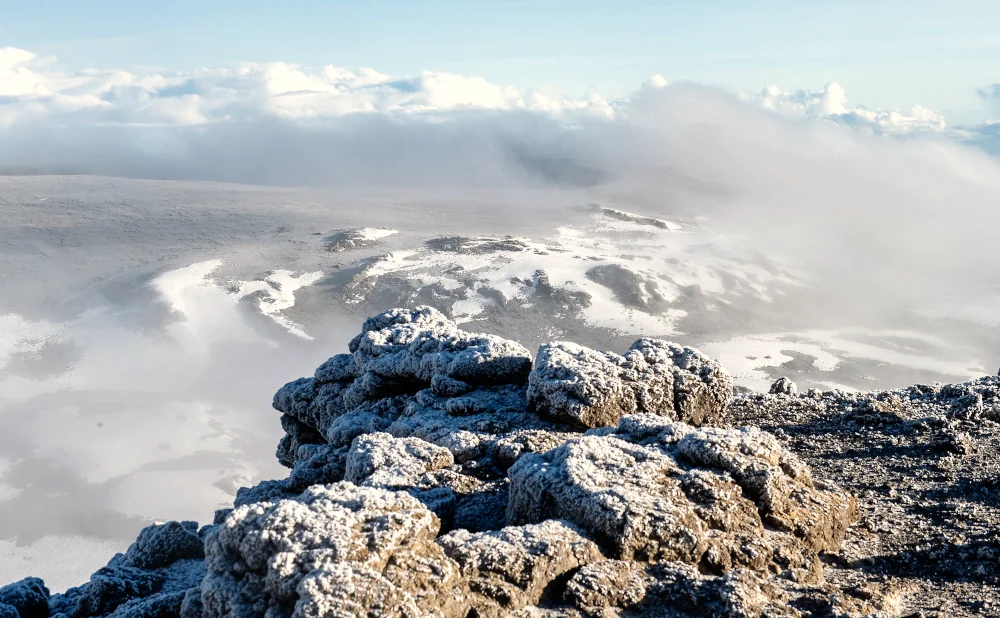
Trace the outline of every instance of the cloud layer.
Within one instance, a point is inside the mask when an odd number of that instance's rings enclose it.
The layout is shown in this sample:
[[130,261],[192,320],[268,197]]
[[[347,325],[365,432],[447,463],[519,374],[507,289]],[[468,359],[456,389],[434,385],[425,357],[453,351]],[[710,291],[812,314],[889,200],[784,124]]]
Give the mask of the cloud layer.
[[[561,115],[576,114],[608,118],[620,115],[629,101],[610,99],[595,93],[583,98],[555,97],[539,91],[522,92],[514,87],[494,84],[481,77],[426,71],[416,76],[392,76],[367,68],[352,70],[331,66],[314,68],[279,62],[242,64],[184,72],[104,70],[90,69],[75,73],[62,72],[54,58],[41,58],[28,50],[0,47],[0,129],[44,119],[50,124],[89,125],[193,126],[212,123],[257,121],[266,118],[292,120],[322,119],[362,113],[423,115],[464,110],[527,111]],[[942,131],[946,126],[943,116],[918,105],[910,110],[870,110],[862,106],[850,106],[844,88],[832,81],[820,90],[782,90],[774,85],[742,98],[788,117],[799,119],[829,119],[846,124],[867,126],[880,132]],[[667,80],[657,74],[641,86],[640,92],[667,86]],[[997,99],[997,84],[980,90],[983,98]]]
[[819,91],[800,90],[792,91],[783,91],[774,86],[769,86],[755,96],[745,98],[771,110],[791,118],[816,120],[823,118],[851,126],[868,128],[876,132],[900,135],[921,132],[942,132],[948,127],[943,116],[918,104],[908,111],[888,110],[870,110],[862,106],[849,107],[846,91],[839,83],[831,82]]
[[[305,67],[284,63],[247,63],[188,71],[93,69],[66,73],[55,60],[10,47],[0,49],[0,172],[88,173],[162,179],[216,180],[265,184],[354,185],[438,185],[445,178],[451,184],[485,186],[543,180],[585,185],[594,181],[593,169],[575,167],[580,154],[566,147],[586,135],[630,133],[641,110],[636,103],[656,92],[681,89],[654,75],[628,98],[611,99],[596,93],[578,99],[494,84],[481,77],[426,71],[416,76],[390,76],[368,68],[352,70],[331,66]],[[861,132],[898,136],[945,136],[998,152],[995,126],[949,128],[941,115],[918,105],[909,111],[873,110],[850,104],[843,88],[833,81],[819,90],[782,90],[774,86],[738,98],[790,120],[840,124]],[[982,90],[983,98],[995,97],[995,86]]]
[[613,113],[608,101],[600,97],[583,100],[553,99],[539,92],[523,93],[512,87],[492,84],[483,78],[428,71],[414,77],[394,77],[366,68],[355,71],[329,66],[311,69],[284,63],[252,63],[187,72],[138,74],[119,70],[90,70],[75,74],[60,73],[52,59],[40,58],[24,49],[0,48],[0,126],[8,127],[46,117],[52,123],[160,125],[187,126],[221,122],[246,122],[263,118],[296,119],[327,118],[359,113],[423,114],[465,109],[496,110],[576,111],[604,115]]
[[[0,52],[0,166],[152,178],[209,180],[282,185],[318,185],[357,188],[393,186],[431,189],[557,187],[603,192],[643,203],[656,203],[696,186],[681,201],[694,214],[716,214],[724,208],[726,222],[766,231],[794,219],[798,233],[774,235],[773,243],[816,261],[850,243],[865,246],[864,258],[882,265],[908,254],[929,272],[942,273],[941,264],[954,264],[949,254],[963,254],[960,263],[972,269],[991,241],[971,233],[963,243],[929,243],[917,252],[907,245],[951,225],[957,213],[992,217],[987,206],[997,190],[997,163],[962,144],[993,152],[1000,137],[995,125],[950,129],[940,114],[918,106],[907,112],[851,106],[843,88],[833,81],[818,91],[767,88],[753,95],[736,95],[653,76],[626,99],[551,97],[491,83],[482,78],[430,72],[413,77],[389,76],[370,69],[310,68],[281,63],[245,64],[187,72],[99,70],[65,73],[54,60],[7,47]],[[874,276],[847,253],[833,264],[842,279]],[[726,198],[705,199],[706,191]]]

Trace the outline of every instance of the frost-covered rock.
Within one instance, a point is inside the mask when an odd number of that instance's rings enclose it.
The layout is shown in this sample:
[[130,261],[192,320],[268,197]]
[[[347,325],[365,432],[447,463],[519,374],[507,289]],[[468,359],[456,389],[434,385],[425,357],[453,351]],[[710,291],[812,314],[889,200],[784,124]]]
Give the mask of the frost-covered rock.
[[693,349],[654,339],[639,339],[624,356],[565,342],[543,345],[539,350],[534,369],[529,377],[528,397],[530,406],[544,416],[586,428],[613,426],[624,414],[649,413],[698,425],[717,423],[721,421],[732,393],[732,380],[719,365]]
[[367,320],[362,327],[362,333],[352,340],[350,347],[361,370],[385,379],[403,381],[417,381],[428,385],[436,374],[474,385],[524,383],[531,369],[531,355],[521,344],[492,335],[478,335],[463,331],[438,311],[429,307],[420,307],[414,310],[396,309]]
[[522,394],[531,366],[531,355],[522,345],[496,336],[467,333],[439,312],[427,306],[411,310],[392,310],[366,320],[360,333],[350,343],[351,354],[335,355],[322,364],[311,378],[301,378],[285,385],[275,395],[272,406],[282,413],[282,427],[287,433],[277,449],[278,461],[289,467],[297,466],[296,454],[303,445],[327,443],[346,447],[358,435],[385,430],[402,414],[406,406],[419,391],[426,390],[435,396],[449,399],[448,413],[457,416],[496,411],[505,407],[502,394],[490,396],[490,387],[511,389]]
[[699,429],[651,415],[624,416],[616,430],[604,429],[570,441],[546,453],[525,455],[507,472],[511,482],[507,522],[513,525],[558,518],[568,520],[606,544],[613,557],[627,560],[688,562],[719,573],[742,566],[762,573],[777,572],[810,582],[820,576],[816,552],[837,550],[849,525],[858,518],[855,499],[831,486],[814,484],[806,467],[769,435],[754,429]]
[[786,593],[779,587],[766,581],[751,571],[740,569],[733,570],[720,577],[703,575],[693,566],[685,563],[669,562],[656,565],[645,565],[634,562],[611,560],[585,566],[575,573],[567,584],[565,600],[589,616],[615,616],[624,611],[630,611],[629,615],[653,615],[659,608],[670,608],[673,612],[670,616],[691,618],[709,616],[720,618],[800,617],[800,612],[788,606]]
[[583,427],[596,427],[614,425],[623,414],[642,412],[673,414],[673,372],[652,367],[636,352],[625,357],[609,352],[602,352],[571,343],[556,343],[540,346],[535,366],[529,378],[528,396],[530,405],[542,415]]
[[454,462],[451,452],[446,449],[416,438],[397,438],[385,433],[375,433],[356,438],[348,454],[346,465],[345,480],[360,485],[393,489],[417,486],[427,482],[427,477],[432,473],[452,466]]
[[[207,536],[206,548],[208,572],[198,593],[190,595],[185,602],[192,607],[200,606],[204,616],[434,616],[463,618],[467,616],[502,616],[537,602],[552,583],[580,566],[604,559],[598,547],[567,523],[555,521],[482,533],[459,530],[437,538],[441,524],[435,515],[409,494],[345,483],[312,487],[297,498],[241,506]],[[391,440],[379,435],[371,446],[357,449],[360,474],[370,479],[379,473],[379,454],[413,445],[411,441]],[[407,453],[406,457],[425,462],[434,458]]]
[[14,583],[0,587],[0,616],[8,616],[12,618],[46,618],[49,614],[48,605],[50,594],[48,589],[40,578],[30,577]]
[[474,534],[464,530],[455,531],[438,539],[446,554],[458,563],[472,593],[470,598],[474,614],[482,618],[507,616],[510,611],[538,603],[548,586],[565,574],[587,564],[605,560],[597,545],[585,538],[569,523],[550,520],[542,523]]
[[199,536],[197,522],[189,521],[182,522],[173,521],[150,526],[143,529],[136,540],[125,553],[114,557],[108,565],[144,569],[155,569],[168,566],[179,560],[198,560],[204,558],[203,541]]
[[116,555],[107,565],[93,574],[87,583],[51,597],[48,602],[47,615],[75,618],[94,618],[112,615],[118,618],[174,618],[180,616],[182,604],[188,592],[199,585],[205,574],[203,535],[208,529],[199,530],[195,522],[173,522],[146,527],[125,553]]
[[770,394],[785,395],[796,395],[798,391],[796,384],[787,377],[780,377],[771,384],[769,391]]
[[356,438],[347,456],[345,479],[360,486],[407,491],[429,508],[450,527],[457,501],[464,495],[477,489],[482,483],[474,477],[463,474],[454,469],[454,458],[449,450],[417,438],[397,438],[385,433],[374,433]]
[[630,351],[639,351],[650,365],[666,365],[669,361],[674,377],[674,403],[676,419],[696,426],[721,424],[733,394],[733,384],[731,376],[722,368],[721,364],[695,349],[656,339],[640,339],[631,346]]
[[207,575],[201,585],[201,601],[205,618],[217,616],[231,617],[336,615],[330,608],[356,608],[356,612],[339,615],[402,616],[436,612],[443,616],[464,616],[464,600],[458,568],[435,542],[441,524],[436,516],[407,493],[360,487],[344,482],[332,485],[312,487],[294,499],[240,506],[206,538]]

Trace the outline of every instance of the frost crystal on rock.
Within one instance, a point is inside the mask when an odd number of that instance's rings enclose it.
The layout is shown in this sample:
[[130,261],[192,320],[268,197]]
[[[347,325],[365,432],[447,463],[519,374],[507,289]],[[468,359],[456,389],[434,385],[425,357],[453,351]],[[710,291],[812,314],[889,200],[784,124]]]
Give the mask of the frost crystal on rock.
[[624,356],[595,350],[567,342],[542,345],[529,378],[528,403],[542,415],[585,428],[614,426],[623,414],[649,413],[698,425],[720,423],[732,393],[732,381],[720,366],[693,349],[654,339],[639,339]]
[[[358,615],[412,615],[451,608],[464,602],[455,587],[461,583],[457,568],[435,541],[440,525],[437,517],[407,493],[360,487],[344,482],[327,486],[314,486],[295,499],[241,506],[208,536],[205,544],[207,574],[200,587],[204,616],[320,616],[339,600],[351,600],[358,608]],[[387,612],[395,608],[409,608],[411,613],[368,613],[380,608]]]
[[[651,415],[624,416],[616,431],[604,431],[574,439],[546,453],[525,455],[507,472],[511,481],[508,522],[516,524],[564,518],[603,542],[614,557],[628,560],[689,562],[718,573],[742,566],[761,572],[786,573],[805,582],[819,578],[818,551],[837,551],[849,525],[858,518],[854,498],[839,491],[815,487],[806,467],[769,435],[754,429],[699,429]],[[776,526],[784,532],[770,531],[767,526]]]
[[587,564],[605,560],[596,544],[582,536],[572,525],[561,521],[550,520],[542,523],[518,527],[510,526],[498,531],[474,533],[459,529],[438,539],[446,554],[460,565],[462,574],[469,583],[472,605],[476,615],[485,618],[502,618],[511,610],[534,604],[541,600],[546,587],[563,575]]

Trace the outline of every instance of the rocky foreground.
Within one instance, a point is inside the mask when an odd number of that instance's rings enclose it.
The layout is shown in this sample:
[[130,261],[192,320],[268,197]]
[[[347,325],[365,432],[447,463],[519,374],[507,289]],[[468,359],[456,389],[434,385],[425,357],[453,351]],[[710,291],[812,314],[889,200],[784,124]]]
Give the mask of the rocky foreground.
[[571,617],[597,616],[726,617],[799,616],[852,617],[1000,615],[1000,380],[990,377],[966,384],[853,394],[834,391],[798,394],[790,381],[778,380],[769,394],[738,394],[721,366],[693,349],[642,338],[621,356],[568,343],[544,344],[535,355],[511,340],[465,332],[432,308],[390,311],[366,321],[347,354],[333,356],[310,377],[288,383],[273,398],[285,433],[276,455],[291,471],[288,477],[240,490],[233,508],[217,512],[214,523],[171,522],[146,528],[126,553],[117,555],[84,585],[54,596],[34,577],[0,589],[0,618],[181,617]]

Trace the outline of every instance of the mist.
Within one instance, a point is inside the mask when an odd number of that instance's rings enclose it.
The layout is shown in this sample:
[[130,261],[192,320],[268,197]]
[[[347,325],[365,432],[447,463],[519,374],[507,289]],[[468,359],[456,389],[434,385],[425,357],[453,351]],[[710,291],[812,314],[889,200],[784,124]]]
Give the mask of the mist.
[[[311,236],[358,223],[393,227],[403,232],[394,243],[419,243],[434,226],[492,234],[501,221],[515,235],[559,224],[567,205],[597,203],[651,215],[669,214],[696,220],[800,271],[809,288],[793,302],[804,324],[890,324],[914,311],[994,302],[1000,288],[995,236],[1000,220],[1000,163],[984,152],[942,136],[893,137],[827,120],[790,120],[729,94],[690,83],[643,89],[608,116],[581,113],[463,110],[417,115],[355,114],[333,118],[285,120],[270,117],[194,126],[84,125],[67,116],[11,125],[0,133],[0,166],[12,172],[67,173],[158,180],[206,181],[308,189],[269,193],[267,205],[242,212],[238,193],[217,217],[225,236],[181,245],[185,221],[146,223],[156,216],[155,194],[145,214],[128,210],[135,200],[102,187],[121,209],[55,237],[38,220],[7,225],[0,249],[8,269],[0,302],[0,454],[0,582],[37,572],[57,590],[100,565],[150,519],[191,518],[204,522],[241,486],[281,474],[272,454],[281,430],[269,405],[272,392],[344,348],[361,318],[320,293],[295,303],[313,315],[306,340],[273,323],[234,289],[275,269],[329,274],[336,258],[303,256],[305,241],[274,241],[285,224]],[[53,296],[82,295],[132,271],[131,261],[87,266],[74,272],[73,248],[87,235],[103,234],[107,253],[143,253],[141,275],[118,284],[124,295],[108,297],[106,287],[56,320],[39,295],[18,297],[17,286],[31,279]],[[97,540],[77,546],[65,569],[39,556],[50,537]],[[0,194],[2,208],[34,208],[48,198],[42,176],[27,194]],[[184,189],[213,205],[223,199],[224,186],[191,186]],[[244,269],[224,283],[205,260],[219,258]],[[395,197],[379,211],[357,197],[390,189]],[[304,196],[317,200],[297,210],[275,206]],[[115,221],[138,231],[115,237]],[[18,239],[34,233],[30,252]],[[46,271],[66,271],[48,280]]]
[[[891,283],[895,295],[943,277],[942,286],[967,277],[985,284],[995,263],[989,259],[990,229],[1000,218],[994,205],[1000,192],[1000,164],[990,155],[940,134],[894,137],[827,120],[811,121],[790,120],[721,91],[683,83],[640,90],[611,117],[580,113],[549,114],[527,111],[452,110],[419,115],[355,114],[331,118],[285,120],[274,117],[194,126],[62,125],[50,121],[8,127],[0,144],[0,166],[14,171],[65,172],[151,179],[198,180],[280,186],[307,186],[345,189],[394,188],[448,192],[483,187],[509,190],[548,188],[582,189],[639,204],[711,217],[718,227],[761,234],[761,240],[810,263],[825,263],[840,285],[850,286],[849,278],[872,289]],[[976,226],[960,225],[972,217]]]

